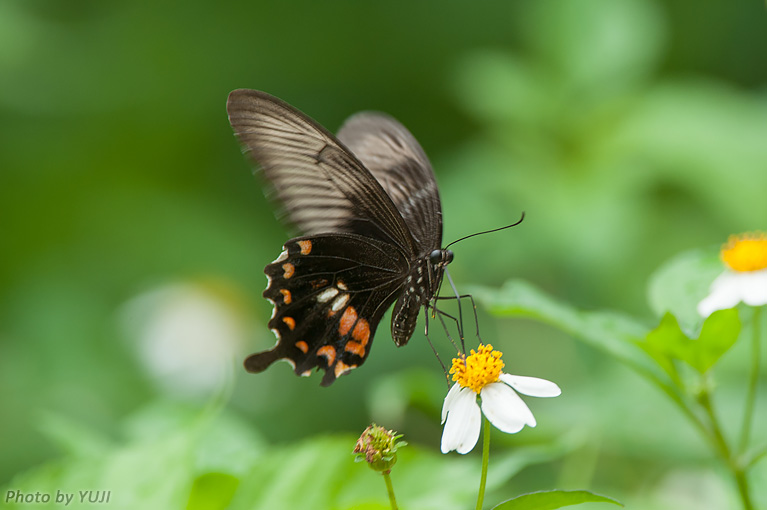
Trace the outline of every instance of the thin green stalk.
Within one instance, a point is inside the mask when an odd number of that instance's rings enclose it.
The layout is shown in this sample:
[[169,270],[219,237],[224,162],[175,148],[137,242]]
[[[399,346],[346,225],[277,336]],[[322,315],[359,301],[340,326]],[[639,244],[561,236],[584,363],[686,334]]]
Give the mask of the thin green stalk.
[[483,416],[484,425],[483,430],[483,450],[482,465],[481,478],[476,509],[477,510],[481,510],[483,504],[486,484],[489,461],[490,430],[490,423],[488,419]]
[[648,372],[640,372],[657,385],[660,390],[670,399],[674,402],[691,423],[696,426],[703,437],[709,440],[713,439],[711,432],[706,425],[702,418],[699,417],[684,398],[674,387]]
[[682,412],[704,437],[711,440],[711,433],[702,419],[694,412],[689,404],[674,386],[660,378],[657,374],[642,365],[631,360],[627,357],[622,357],[618,356],[618,359],[642,376],[656,385],[667,397],[673,401]]
[[[644,364],[638,362],[627,355],[623,355],[618,353],[612,353],[617,359],[653,383],[675,403],[682,412],[707,440],[712,441],[713,439],[710,431],[703,420],[695,413],[690,405],[671,383],[665,381],[654,371],[650,369]],[[582,338],[586,338],[581,332],[570,328],[561,328],[565,331]]]
[[714,447],[718,452],[720,457],[727,463],[728,467],[732,467],[732,458],[729,447],[723,433],[715,414],[708,389],[706,388],[701,393],[699,397],[699,401],[706,412],[709,419],[712,433],[710,437]]
[[751,500],[747,477],[745,471],[733,457],[731,452],[715,414],[708,390],[706,388],[701,394],[699,399],[701,404],[709,418],[712,432],[713,444],[719,455],[733,475],[744,510],[753,510],[754,506]]
[[735,478],[738,489],[738,491],[742,501],[744,510],[754,510],[753,502],[751,502],[746,474],[743,469],[735,469],[734,474]]
[[755,307],[753,312],[752,321],[751,369],[747,395],[744,411],[740,440],[740,452],[744,453],[748,447],[750,436],[759,378],[760,366],[761,307]]
[[767,457],[767,447],[763,447],[751,453],[751,455],[745,459],[744,466],[747,470],[759,462],[762,458]]
[[390,471],[387,470],[382,473],[385,480],[386,485],[390,503],[392,510],[398,510],[398,508],[395,497],[393,487],[390,476]]

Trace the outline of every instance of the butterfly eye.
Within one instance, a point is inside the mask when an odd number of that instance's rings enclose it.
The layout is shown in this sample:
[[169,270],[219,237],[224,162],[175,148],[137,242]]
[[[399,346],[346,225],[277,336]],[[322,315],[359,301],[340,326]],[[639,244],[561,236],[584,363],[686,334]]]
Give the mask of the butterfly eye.
[[438,249],[431,252],[429,256],[429,260],[433,265],[444,264],[449,264],[453,259],[453,252],[450,250],[444,250]]

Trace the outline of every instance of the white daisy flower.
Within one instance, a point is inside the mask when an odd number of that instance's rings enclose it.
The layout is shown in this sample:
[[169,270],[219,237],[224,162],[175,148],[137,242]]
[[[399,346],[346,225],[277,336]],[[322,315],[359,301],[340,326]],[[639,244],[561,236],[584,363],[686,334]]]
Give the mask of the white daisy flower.
[[[450,372],[456,382],[449,391],[445,399],[442,410],[442,421],[445,425],[441,442],[441,451],[445,453],[454,450],[463,455],[472,450],[478,441],[481,425],[481,414],[484,413],[490,423],[503,432],[510,433],[517,433],[526,425],[534,427],[536,423],[534,416],[517,392],[530,396],[543,397],[552,397],[560,395],[561,391],[557,385],[544,379],[506,374],[501,372],[504,366],[501,352],[493,350],[492,345],[480,345],[477,351],[472,350],[469,356],[461,355],[453,360]],[[479,396],[481,404],[476,401]]]
[[721,249],[720,256],[726,267],[725,271],[713,281],[710,293],[698,305],[697,310],[701,316],[707,317],[715,311],[734,307],[741,301],[750,306],[758,306],[767,304],[767,235],[763,233],[748,233],[737,236],[731,236],[726,244]]

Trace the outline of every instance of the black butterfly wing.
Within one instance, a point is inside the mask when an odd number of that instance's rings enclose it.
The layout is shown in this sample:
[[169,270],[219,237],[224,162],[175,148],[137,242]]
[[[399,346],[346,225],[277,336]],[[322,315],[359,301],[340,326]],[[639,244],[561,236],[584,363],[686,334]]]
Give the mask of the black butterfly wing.
[[287,242],[280,257],[264,269],[270,281],[263,295],[273,302],[275,307],[269,326],[279,339],[271,350],[251,355],[244,364],[249,372],[261,372],[277,360],[285,360],[291,363],[297,375],[309,375],[314,367],[325,370],[321,385],[329,386],[336,378],[361,365],[370,351],[375,331],[384,313],[401,292],[403,276],[409,267],[407,255],[386,242],[354,234],[339,233],[299,237]]
[[442,212],[438,189],[434,173],[426,154],[411,133],[401,124],[390,116],[375,112],[361,112],[347,119],[338,134],[338,138],[358,158],[380,183],[394,203],[407,225],[419,248],[418,253],[423,256],[440,247],[442,236]]
[[300,111],[279,99],[260,91],[240,89],[230,93],[227,103],[229,120],[245,151],[262,170],[283,206],[289,221],[305,235],[334,232],[346,232],[389,241],[414,253],[416,247],[407,225],[391,200],[379,183],[351,152],[323,127]]

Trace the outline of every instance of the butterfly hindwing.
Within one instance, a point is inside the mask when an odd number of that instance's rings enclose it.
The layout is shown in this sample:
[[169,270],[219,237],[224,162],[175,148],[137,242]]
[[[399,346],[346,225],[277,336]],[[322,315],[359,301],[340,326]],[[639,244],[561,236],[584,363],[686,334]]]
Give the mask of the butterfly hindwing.
[[407,273],[408,257],[386,243],[354,234],[323,234],[296,238],[287,242],[280,257],[264,269],[270,281],[263,295],[274,303],[274,313],[268,324],[278,337],[278,343],[270,350],[250,356],[244,365],[251,372],[261,372],[275,361],[282,359],[289,361],[298,375],[308,375],[314,367],[326,371],[321,384],[327,386],[339,376],[363,364],[370,350],[375,331],[384,313],[399,294],[402,284],[400,275]]

